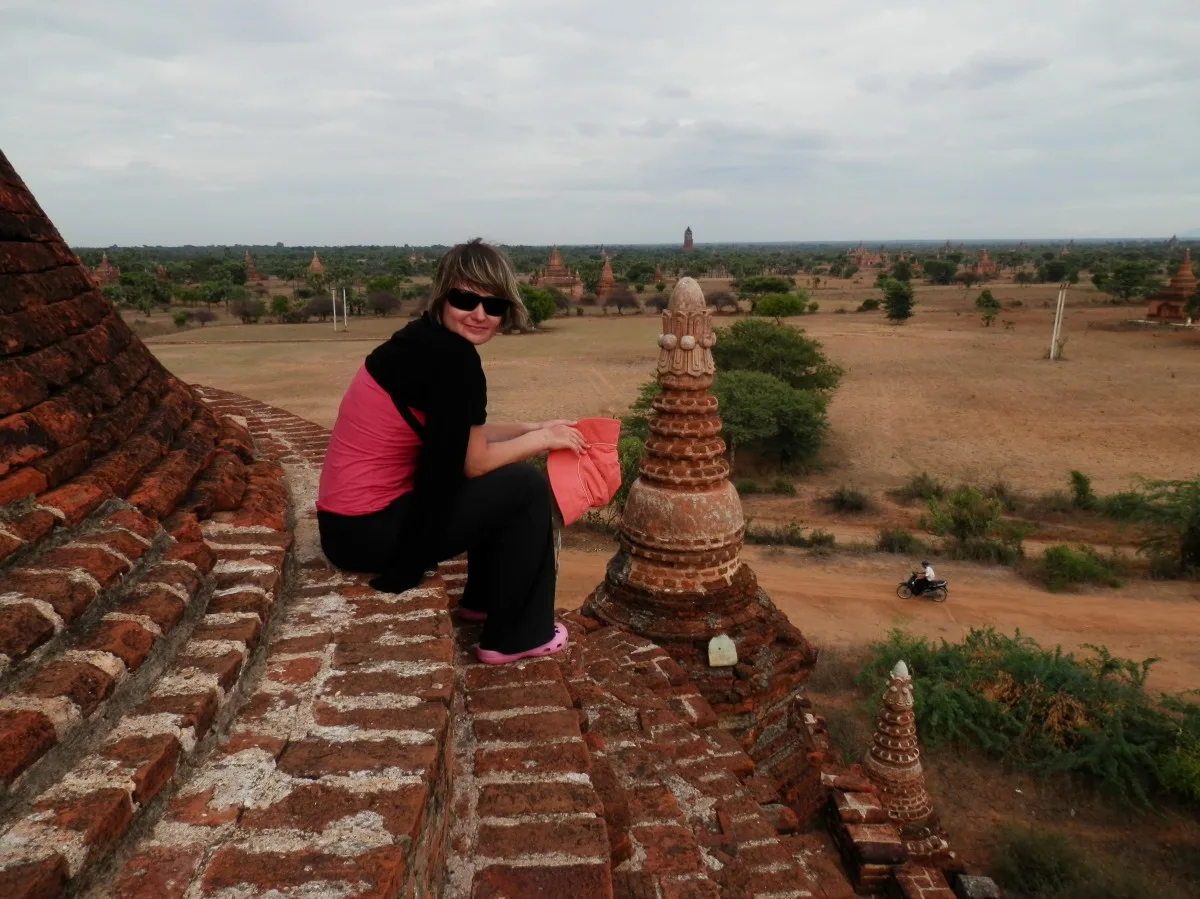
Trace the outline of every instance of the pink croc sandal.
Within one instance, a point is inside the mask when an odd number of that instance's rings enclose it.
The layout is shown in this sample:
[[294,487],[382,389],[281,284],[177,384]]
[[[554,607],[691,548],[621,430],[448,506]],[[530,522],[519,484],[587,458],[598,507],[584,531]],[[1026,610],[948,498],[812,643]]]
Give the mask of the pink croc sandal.
[[459,605],[456,610],[457,615],[461,620],[469,622],[482,622],[487,620],[488,615],[486,612],[470,609]]
[[477,648],[476,652],[478,660],[485,664],[503,664],[529,658],[533,658],[550,655],[560,651],[568,644],[568,632],[564,625],[556,622],[554,637],[546,643],[522,652],[511,654],[506,654],[496,651]]

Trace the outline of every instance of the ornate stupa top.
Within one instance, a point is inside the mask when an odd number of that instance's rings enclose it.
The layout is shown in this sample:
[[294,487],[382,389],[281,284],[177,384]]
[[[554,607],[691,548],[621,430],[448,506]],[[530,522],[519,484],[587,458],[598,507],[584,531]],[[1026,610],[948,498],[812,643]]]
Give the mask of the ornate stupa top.
[[672,291],[667,308],[663,314],[663,328],[658,341],[660,349],[657,369],[659,376],[713,377],[715,369],[711,349],[715,342],[710,311],[707,307],[702,290],[695,278],[685,277],[679,280]]

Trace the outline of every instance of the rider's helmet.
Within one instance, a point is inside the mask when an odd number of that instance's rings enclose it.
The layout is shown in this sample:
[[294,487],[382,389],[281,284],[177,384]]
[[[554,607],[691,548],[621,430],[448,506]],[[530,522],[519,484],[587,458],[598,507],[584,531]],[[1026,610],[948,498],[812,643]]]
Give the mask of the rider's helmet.
[[925,560],[924,560],[920,563],[922,567],[927,567],[930,565],[929,561]]

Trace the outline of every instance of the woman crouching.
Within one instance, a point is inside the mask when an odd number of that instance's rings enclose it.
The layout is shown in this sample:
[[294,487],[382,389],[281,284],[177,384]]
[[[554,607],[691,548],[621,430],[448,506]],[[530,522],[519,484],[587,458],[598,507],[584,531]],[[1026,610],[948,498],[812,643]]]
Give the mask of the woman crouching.
[[343,570],[376,573],[371,586],[390,593],[414,588],[437,563],[467,552],[469,576],[458,614],[466,620],[485,621],[477,654],[481,661],[494,664],[554,653],[566,646],[567,630],[554,622],[555,571],[549,486],[544,476],[525,461],[551,449],[586,450],[585,438],[567,422],[486,423],[486,382],[477,347],[492,339],[500,328],[528,321],[514,274],[506,258],[495,248],[478,239],[453,247],[440,261],[427,310],[368,355],[342,399],[322,470],[317,505],[321,545],[330,562]]

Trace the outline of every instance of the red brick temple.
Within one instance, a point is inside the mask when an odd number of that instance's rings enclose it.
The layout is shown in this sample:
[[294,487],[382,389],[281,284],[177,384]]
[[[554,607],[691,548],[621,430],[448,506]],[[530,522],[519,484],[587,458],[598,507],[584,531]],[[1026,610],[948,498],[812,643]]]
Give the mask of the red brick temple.
[[689,225],[685,230],[682,251],[686,253],[694,252],[694,244],[692,230]]
[[539,272],[535,272],[530,282],[535,286],[540,286],[559,290],[570,299],[577,300],[583,295],[583,283],[577,272],[572,271],[566,267],[559,251],[555,245],[552,249],[549,259],[545,268]]
[[[249,250],[246,250],[244,257],[244,267],[246,274],[247,283],[256,283],[263,282],[264,278],[257,270]],[[319,262],[314,254],[314,259],[319,266]],[[323,266],[318,270],[323,272]],[[310,272],[313,271],[310,264]]]
[[94,282],[101,287],[110,286],[118,284],[121,272],[119,267],[111,263],[108,259],[106,253],[103,253],[101,263],[91,271]]
[[312,260],[311,261],[307,268],[308,274],[311,276],[325,275],[325,269],[316,252],[314,251]]
[[858,246],[847,253],[851,262],[860,268],[878,267],[884,265],[886,261],[885,257],[882,253],[869,251],[861,241]]
[[976,275],[980,277],[989,278],[995,277],[998,271],[997,265],[990,257],[986,248],[982,249],[978,258],[972,266],[971,270]]
[[608,298],[613,293],[615,286],[615,279],[611,264],[609,257],[605,254],[603,260],[603,264],[596,291],[596,295],[600,304],[603,305]]
[[583,611],[559,614],[572,636],[563,654],[512,665],[484,666],[474,658],[479,626],[460,624],[452,613],[467,579],[465,561],[450,561],[406,594],[377,593],[365,577],[334,570],[320,552],[312,503],[330,432],[276,407],[174,378],[126,326],[0,153],[0,503],[0,895],[6,899],[187,899],[393,897],[549,899],[848,899],[857,893],[928,899],[997,895],[984,881],[964,879],[936,824],[921,774],[907,682],[894,673],[864,765],[843,765],[801,689],[816,654],[797,629],[778,613],[739,557],[744,520],[722,456],[721,425],[712,396],[711,319],[697,283],[686,278],[674,289],[658,342],[659,383],[646,459],[625,515],[620,550]]
[[1184,322],[1187,318],[1186,308],[1189,302],[1198,295],[1197,279],[1192,267],[1190,248],[1186,248],[1179,267],[1166,286],[1148,301],[1147,319],[1168,322]]

